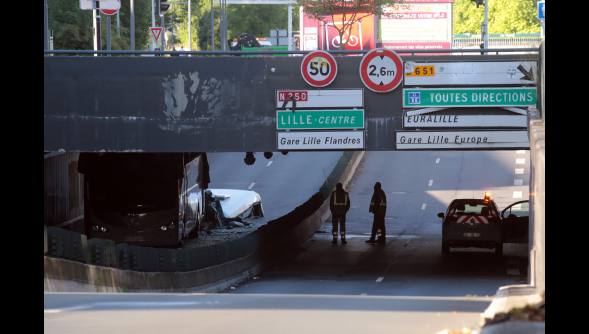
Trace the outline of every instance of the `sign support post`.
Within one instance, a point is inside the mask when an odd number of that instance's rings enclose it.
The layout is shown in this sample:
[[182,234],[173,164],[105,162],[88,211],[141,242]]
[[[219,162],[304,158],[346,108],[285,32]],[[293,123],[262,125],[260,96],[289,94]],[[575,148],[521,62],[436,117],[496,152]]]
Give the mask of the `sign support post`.
[[135,50],[135,21],[134,4],[134,0],[130,0],[130,50]]
[[111,49],[111,17],[108,15],[107,14],[106,21],[106,49],[110,51]]
[[[100,1],[95,1],[95,9],[93,10],[94,20],[93,18],[94,28],[94,50],[97,51],[101,50],[101,31],[100,18],[101,20],[99,9],[100,5]],[[97,56],[97,54],[94,55]]]

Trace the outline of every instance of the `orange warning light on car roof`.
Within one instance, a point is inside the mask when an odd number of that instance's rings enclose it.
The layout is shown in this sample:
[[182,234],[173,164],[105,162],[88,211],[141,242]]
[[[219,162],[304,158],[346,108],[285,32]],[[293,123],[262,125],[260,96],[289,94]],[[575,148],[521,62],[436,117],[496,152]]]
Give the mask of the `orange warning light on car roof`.
[[486,202],[490,201],[491,197],[491,194],[489,192],[485,192],[484,195],[484,199],[483,197],[484,202]]

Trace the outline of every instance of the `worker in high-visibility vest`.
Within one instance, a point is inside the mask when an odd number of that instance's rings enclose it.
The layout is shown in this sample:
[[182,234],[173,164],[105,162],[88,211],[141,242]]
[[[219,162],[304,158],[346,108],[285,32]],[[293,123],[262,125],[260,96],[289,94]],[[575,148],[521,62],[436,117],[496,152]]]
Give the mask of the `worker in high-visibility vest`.
[[332,232],[333,238],[332,243],[337,245],[338,229],[339,224],[339,232],[341,236],[341,240],[342,244],[346,244],[345,232],[345,228],[346,214],[350,207],[350,202],[348,193],[343,189],[342,183],[337,183],[336,190],[332,192],[330,199],[330,207],[332,218]]
[[[386,204],[386,196],[384,192],[381,188],[380,182],[376,182],[374,186],[374,191],[371,200],[369,211],[374,214],[374,217],[371,235],[370,239],[365,242],[369,243],[373,243],[377,242],[385,245],[386,239],[385,218],[387,202]],[[381,232],[379,237],[376,241],[375,238],[378,232]]]

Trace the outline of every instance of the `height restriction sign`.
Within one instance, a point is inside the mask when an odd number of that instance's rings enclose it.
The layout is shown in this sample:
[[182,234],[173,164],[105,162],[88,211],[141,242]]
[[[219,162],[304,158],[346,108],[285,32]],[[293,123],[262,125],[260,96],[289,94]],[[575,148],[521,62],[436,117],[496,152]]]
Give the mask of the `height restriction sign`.
[[314,87],[325,87],[332,83],[336,76],[337,72],[337,64],[334,57],[330,54],[324,51],[313,51],[306,55],[301,62],[301,73],[306,83]]
[[359,69],[361,80],[368,89],[378,93],[384,93],[389,92],[398,87],[402,80],[403,76],[403,64],[401,59],[394,51],[383,49],[375,49],[366,54],[361,61]]

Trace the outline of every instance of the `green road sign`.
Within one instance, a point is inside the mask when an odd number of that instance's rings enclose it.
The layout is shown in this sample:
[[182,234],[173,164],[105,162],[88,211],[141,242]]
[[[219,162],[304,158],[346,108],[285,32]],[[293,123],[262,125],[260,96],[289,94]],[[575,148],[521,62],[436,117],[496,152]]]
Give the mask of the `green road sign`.
[[364,109],[351,109],[349,110],[303,110],[294,112],[290,110],[277,110],[277,129],[364,129]]
[[424,88],[408,89],[403,89],[403,107],[407,108],[416,107],[477,107],[498,106],[496,107],[532,106],[536,106],[537,95],[535,87],[517,87],[513,88],[434,88],[428,89]]

